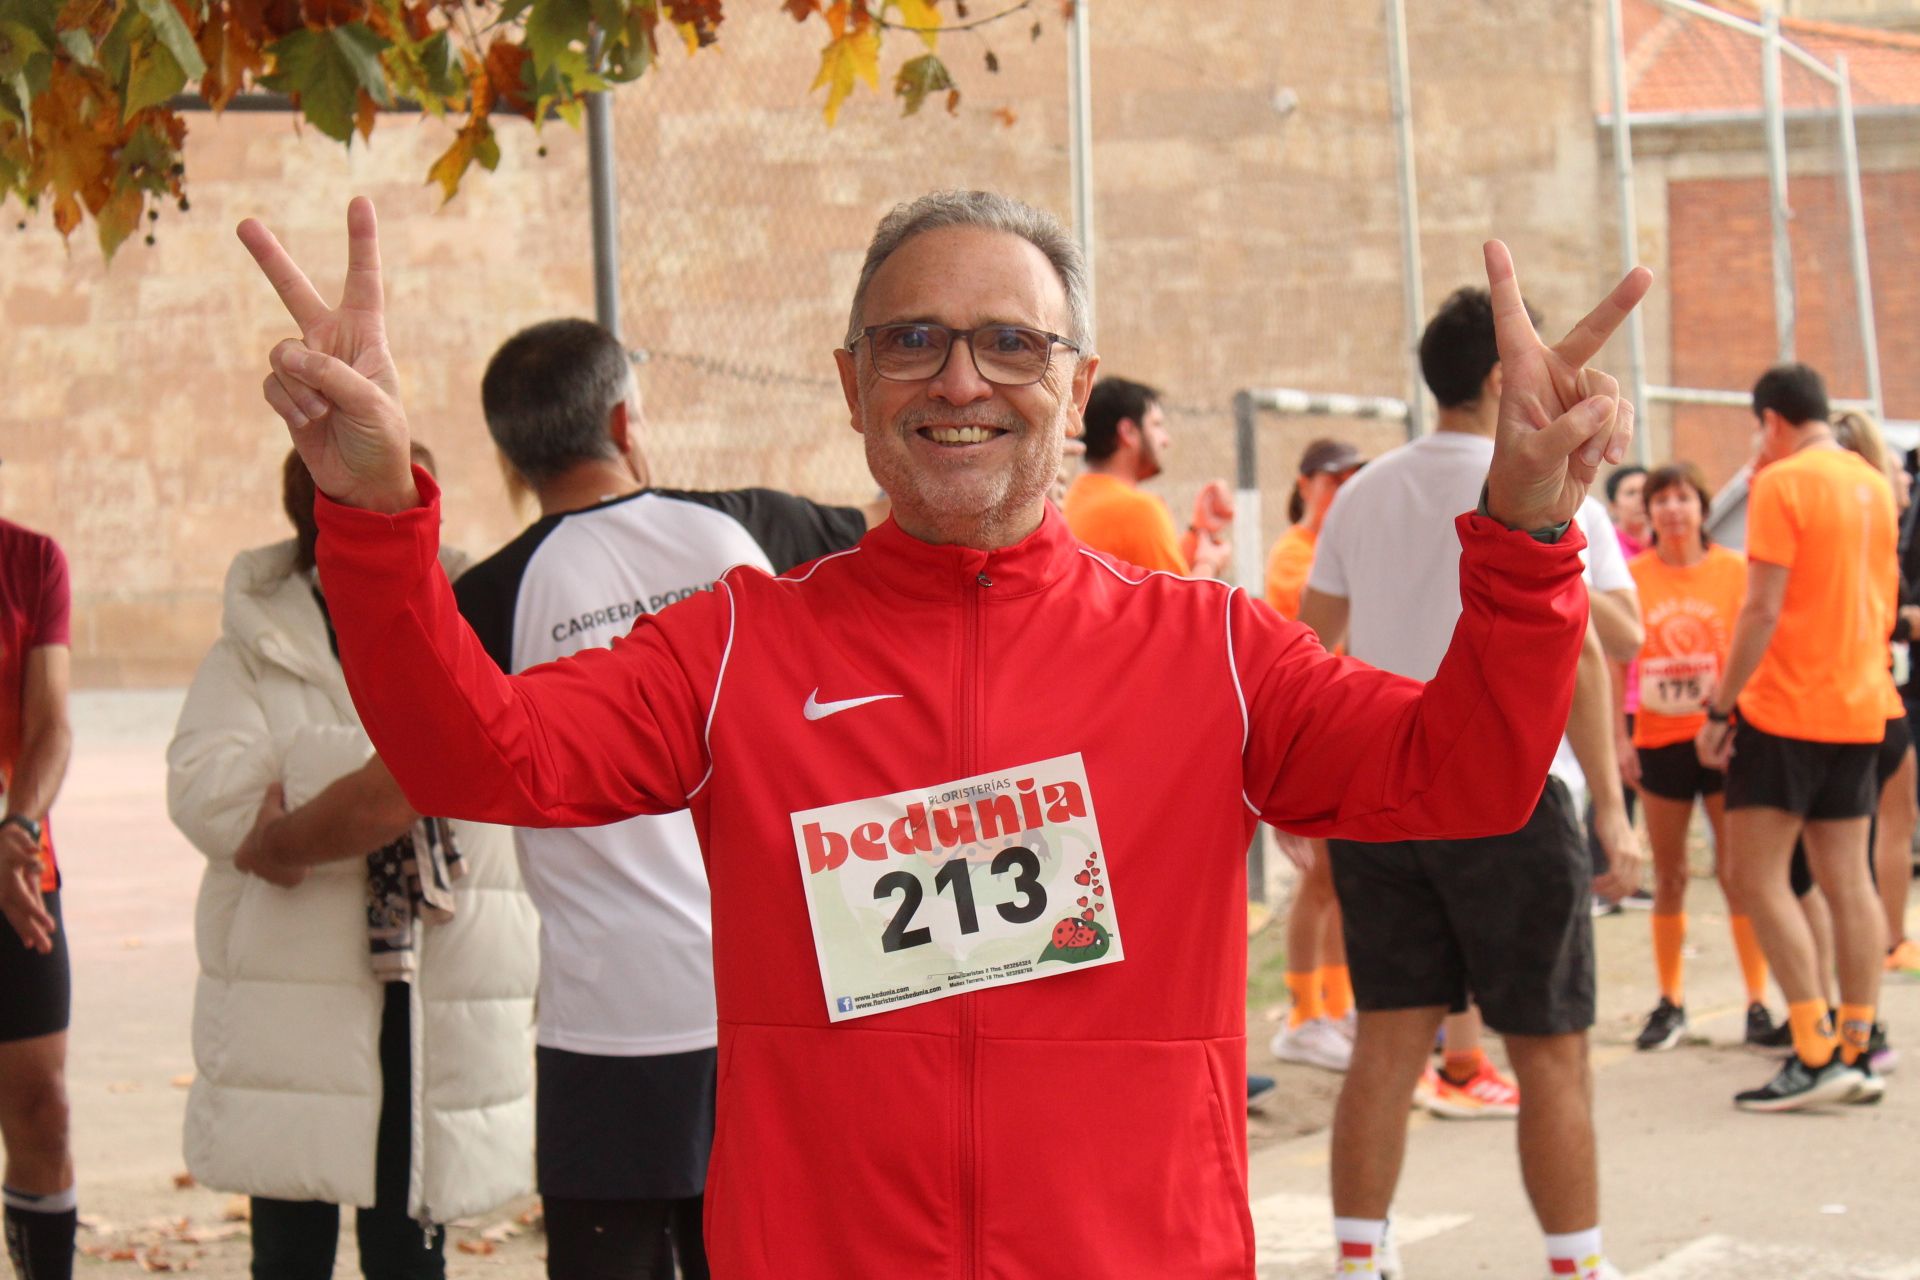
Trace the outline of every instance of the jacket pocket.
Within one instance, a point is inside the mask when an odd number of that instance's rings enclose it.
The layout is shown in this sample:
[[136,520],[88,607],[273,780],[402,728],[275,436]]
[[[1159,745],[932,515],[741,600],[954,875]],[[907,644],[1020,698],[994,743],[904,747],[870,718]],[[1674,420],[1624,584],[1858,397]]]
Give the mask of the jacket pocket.
[[982,1275],[990,1280],[1037,1280],[1062,1274],[1251,1280],[1253,1247],[1242,1144],[1234,1128],[1245,1121],[1228,1099],[1235,1091],[1220,1077],[1226,1063],[1244,1063],[1243,1040],[1212,1041],[1094,1041],[982,1040],[979,1053],[980,1097],[975,1184],[979,1189]]
[[927,1034],[721,1023],[716,1132],[706,1191],[706,1236],[713,1274],[735,1280],[844,1280],[848,1277],[945,1277],[951,1272],[955,1217],[954,1100],[957,1060],[952,1038]]

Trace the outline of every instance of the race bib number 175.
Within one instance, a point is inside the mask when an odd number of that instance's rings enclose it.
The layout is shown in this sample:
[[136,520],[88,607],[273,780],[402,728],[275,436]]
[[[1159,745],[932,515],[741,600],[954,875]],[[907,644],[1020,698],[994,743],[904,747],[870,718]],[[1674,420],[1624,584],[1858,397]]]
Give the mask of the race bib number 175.
[[931,1001],[962,992],[1044,978],[1124,959],[1108,868],[1081,755],[1074,755],[790,815],[830,1020],[835,1022]]

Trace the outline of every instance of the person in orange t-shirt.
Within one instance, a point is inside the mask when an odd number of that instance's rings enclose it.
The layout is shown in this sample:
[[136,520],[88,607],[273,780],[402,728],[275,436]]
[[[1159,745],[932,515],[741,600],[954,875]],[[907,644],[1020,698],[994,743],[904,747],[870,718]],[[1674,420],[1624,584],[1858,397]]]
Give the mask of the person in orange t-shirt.
[[1764,1003],[1768,967],[1743,901],[1727,837],[1722,796],[1724,774],[1701,763],[1693,741],[1706,720],[1705,707],[1724,668],[1736,618],[1746,591],[1747,563],[1741,554],[1711,544],[1702,527],[1711,499],[1696,469],[1686,463],[1655,469],[1644,482],[1652,546],[1630,560],[1647,637],[1635,666],[1640,693],[1632,738],[1655,873],[1651,931],[1661,996],[1636,1041],[1637,1049],[1651,1051],[1673,1048],[1687,1033],[1683,976],[1686,938],[1687,838],[1696,798],[1705,809],[1717,856],[1717,873],[1732,919],[1732,932],[1747,992],[1747,1041],[1763,1042],[1777,1031]]
[[[1888,719],[1887,638],[1892,631],[1898,576],[1893,494],[1885,476],[1834,441],[1821,377],[1803,364],[1769,369],[1752,393],[1760,440],[1748,511],[1749,584],[1722,678],[1695,741],[1702,763],[1727,769],[1728,832],[1746,903],[1788,1004],[1795,1052],[1767,1085],[1736,1095],[1736,1106],[1762,1113],[1877,1099],[1885,1089],[1867,1057],[1884,953],[1885,921],[1868,873],[1869,817],[1876,807],[1875,762]],[[1837,1035],[1811,933],[1792,896],[1788,869],[1796,838],[1803,838],[1812,871],[1832,913],[1840,995]]]
[[1159,391],[1149,386],[1120,378],[1104,378],[1093,386],[1083,417],[1086,471],[1068,488],[1061,508],[1073,535],[1088,546],[1145,569],[1197,577],[1218,577],[1230,560],[1231,542],[1217,536],[1233,518],[1233,505],[1224,480],[1209,481],[1197,497],[1193,519],[1184,535],[1177,532],[1165,502],[1137,487],[1163,472],[1162,459],[1172,446]]
[[[1354,1016],[1352,987],[1326,841],[1312,838],[1297,861],[1303,864],[1286,925],[1287,967],[1285,979],[1292,999],[1287,1019],[1270,1043],[1271,1051],[1280,1059],[1344,1072],[1351,1058]],[[1266,601],[1288,620],[1297,620],[1320,529],[1337,491],[1364,463],[1357,449],[1348,442],[1322,438],[1309,443],[1302,455],[1288,513],[1291,525],[1274,544],[1266,569]]]
[[57,544],[45,535],[0,518],[0,797],[0,913],[6,921],[0,928],[0,1142],[5,1152],[4,1184],[0,1187],[8,1254],[20,1275],[58,1279],[72,1274],[77,1213],[64,1081],[71,980],[48,814],[67,768],[72,739],[66,705],[69,670],[69,591],[66,561]]

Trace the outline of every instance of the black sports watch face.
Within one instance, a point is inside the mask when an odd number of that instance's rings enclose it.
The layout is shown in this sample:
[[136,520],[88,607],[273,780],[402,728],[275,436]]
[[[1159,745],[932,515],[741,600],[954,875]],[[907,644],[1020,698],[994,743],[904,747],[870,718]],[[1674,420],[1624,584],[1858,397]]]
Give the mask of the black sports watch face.
[[20,827],[37,844],[41,839],[43,829],[42,824],[23,814],[7,814],[0,822],[0,826],[11,825]]

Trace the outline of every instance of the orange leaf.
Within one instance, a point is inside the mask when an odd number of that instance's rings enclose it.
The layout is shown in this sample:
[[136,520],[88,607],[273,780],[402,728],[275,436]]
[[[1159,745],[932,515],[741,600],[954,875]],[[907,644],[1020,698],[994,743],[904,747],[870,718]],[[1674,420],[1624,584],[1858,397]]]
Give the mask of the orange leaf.
[[1005,127],[1011,128],[1017,123],[1018,117],[1017,113],[1009,106],[1003,106],[996,109],[992,114],[993,119]]
[[796,21],[803,22],[813,15],[820,13],[820,0],[784,0],[783,7]]
[[207,67],[199,83],[200,93],[215,111],[223,109],[249,78],[263,70],[265,59],[255,29],[235,6],[217,2],[212,8],[196,42]]
[[364,88],[357,90],[355,125],[363,140],[369,140],[375,124],[378,106]]
[[526,95],[523,78],[523,68],[532,56],[527,49],[504,38],[497,38],[488,50],[485,64],[487,82],[497,101],[505,104],[511,111],[532,119],[535,105]]

